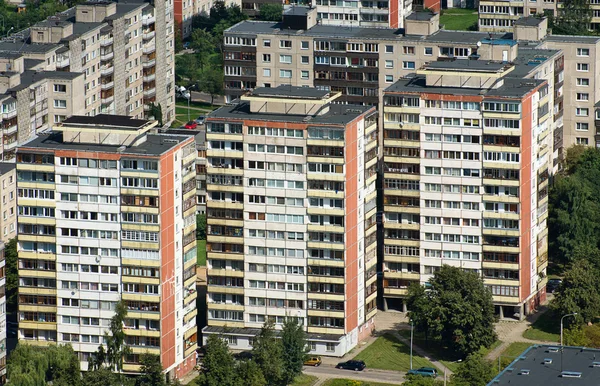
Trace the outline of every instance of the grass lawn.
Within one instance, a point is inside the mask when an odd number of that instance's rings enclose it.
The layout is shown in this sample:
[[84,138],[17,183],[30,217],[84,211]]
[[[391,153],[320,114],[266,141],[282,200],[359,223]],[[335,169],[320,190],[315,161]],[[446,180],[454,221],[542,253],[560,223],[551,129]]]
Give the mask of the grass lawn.
[[302,374],[298,376],[290,386],[311,386],[315,384],[318,379],[317,377],[309,375],[303,374]]
[[206,266],[206,240],[197,240],[197,265],[200,266]]
[[330,379],[323,383],[323,386],[393,386],[395,385],[385,383],[381,383],[367,382],[353,380],[347,379]]
[[560,338],[560,322],[558,317],[551,311],[547,311],[539,317],[534,324],[523,333],[523,337],[528,339],[545,341],[558,342]]
[[[410,348],[397,340],[396,338],[389,334],[385,334],[357,355],[352,359],[359,360],[363,360],[366,364],[368,368],[373,368],[386,370],[407,371],[410,369]],[[426,367],[434,367],[429,361],[422,357],[417,355],[413,351],[413,368]]]
[[[503,369],[511,363],[521,354],[528,348],[532,345],[532,343],[526,342],[513,342],[502,352],[500,357],[501,359],[501,368],[499,371]],[[496,358],[495,362],[496,368],[497,366],[498,360]]]
[[446,30],[476,30],[478,19],[478,14],[477,10],[471,9],[453,8],[444,10],[440,18],[440,24],[443,25]]
[[[211,111],[216,109],[220,106],[215,106],[210,104],[210,103],[194,101],[190,101],[189,105],[191,109],[199,109]],[[176,102],[176,107],[182,107],[187,109],[189,103],[185,100],[179,99]]]
[[[460,362],[458,362],[459,357],[451,350],[443,346],[439,342],[429,339],[427,342],[424,337],[424,334],[415,332],[413,338],[414,344],[418,346],[430,354],[434,358],[446,366],[450,371],[455,372],[458,368]],[[489,348],[481,348],[480,353],[484,356],[492,350],[501,345],[502,341],[497,341]],[[400,330],[398,334],[410,340],[410,330]]]

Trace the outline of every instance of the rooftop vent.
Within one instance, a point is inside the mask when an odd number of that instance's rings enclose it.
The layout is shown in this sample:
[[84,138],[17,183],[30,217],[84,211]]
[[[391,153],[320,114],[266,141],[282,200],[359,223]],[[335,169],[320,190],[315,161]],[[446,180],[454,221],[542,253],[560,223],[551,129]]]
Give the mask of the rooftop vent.
[[553,347],[548,347],[548,348],[547,352],[551,353],[555,353],[559,352],[559,348],[557,347],[551,346]]
[[567,371],[562,371],[561,373],[561,377],[566,378],[581,378],[582,374],[581,372]]
[[554,361],[550,358],[545,358],[543,361],[543,363],[546,365],[554,363],[552,362]]
[[596,361],[592,363],[592,367],[598,368],[599,366],[600,368],[600,362],[596,362]]
[[126,150],[126,146],[120,146],[117,148],[117,152],[121,153],[125,151]]
[[522,369],[519,374],[522,375],[528,375],[530,374],[530,370],[528,369]]

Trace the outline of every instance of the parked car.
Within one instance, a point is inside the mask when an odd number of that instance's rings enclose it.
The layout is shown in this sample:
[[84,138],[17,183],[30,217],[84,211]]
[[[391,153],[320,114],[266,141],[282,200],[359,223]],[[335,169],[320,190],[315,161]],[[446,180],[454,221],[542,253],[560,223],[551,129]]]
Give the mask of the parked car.
[[556,279],[550,279],[548,280],[546,288],[548,293],[549,292],[552,293],[556,291],[562,283],[562,280],[560,279],[554,278]]
[[433,368],[425,367],[420,367],[422,368],[409,370],[407,374],[418,375],[426,377],[430,377],[435,378],[437,377],[437,370]]
[[365,369],[366,365],[364,361],[356,360],[348,360],[350,361],[338,363],[336,367],[338,369],[352,370],[357,371],[361,371]]
[[204,115],[200,115],[196,120],[196,122],[200,125],[204,124],[205,120],[206,117]]
[[196,129],[198,125],[196,121],[190,121],[186,123],[185,128],[186,129],[192,130]]
[[309,366],[313,366],[317,367],[321,365],[322,362],[321,357],[317,356],[312,356],[314,357],[310,357],[305,360],[304,365]]

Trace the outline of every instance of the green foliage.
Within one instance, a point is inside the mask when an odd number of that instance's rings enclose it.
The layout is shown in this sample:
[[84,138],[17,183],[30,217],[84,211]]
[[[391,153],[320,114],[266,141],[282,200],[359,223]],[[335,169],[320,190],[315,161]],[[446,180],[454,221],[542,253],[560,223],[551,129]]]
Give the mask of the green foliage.
[[256,362],[252,360],[239,362],[236,369],[237,378],[241,384],[242,383],[247,386],[266,386],[267,382],[264,377],[260,368]]
[[198,75],[199,80],[197,84],[198,90],[206,93],[211,95],[211,106],[214,102],[215,95],[219,95],[223,93],[223,82],[224,82],[222,69],[219,67],[211,66],[201,70]]
[[439,381],[434,379],[430,377],[425,377],[418,375],[406,375],[406,381],[402,384],[405,386],[441,386],[444,384],[443,381]]
[[235,366],[234,358],[229,351],[227,344],[221,336],[217,335],[209,335],[205,348],[206,352],[203,363],[204,370],[200,375],[198,382],[198,386],[237,386],[237,376],[233,370]]
[[122,371],[124,357],[130,353],[130,348],[125,343],[125,334],[123,330],[124,321],[127,314],[127,309],[124,302],[122,300],[117,303],[115,310],[115,313],[110,322],[109,332],[105,333],[104,340],[106,344],[106,358],[109,369],[110,369],[118,373]]
[[489,347],[496,341],[496,335],[494,327],[495,318],[491,292],[484,287],[482,279],[476,273],[463,271],[459,268],[445,265],[434,274],[427,289],[412,285],[409,289],[408,302],[410,311],[409,318],[415,322],[415,328],[438,340],[460,355],[466,356],[479,350],[483,347]]
[[17,310],[18,277],[18,262],[17,241],[16,237],[6,242],[4,251],[5,255],[6,287],[6,292],[7,310]]
[[574,326],[570,329],[566,329],[564,332],[564,341],[565,345],[595,348],[597,349],[600,348],[600,324],[589,324],[591,325],[578,326]]
[[571,269],[567,271],[559,288],[555,296],[550,305],[554,309],[558,315],[563,315],[573,313],[579,313],[573,318],[569,318],[564,321],[566,325],[571,324],[574,320],[579,323],[593,321],[600,313],[600,279],[598,275],[598,270],[593,267],[589,261],[580,259],[573,263]]
[[140,359],[141,369],[141,375],[135,379],[135,386],[166,386],[165,376],[162,372],[163,370],[160,359],[160,356],[155,354],[143,354]]
[[281,334],[281,338],[283,353],[283,381],[285,385],[290,384],[296,377],[302,373],[303,366],[308,350],[306,338],[306,334],[302,326],[298,324],[297,320],[293,318],[287,318],[284,322]]
[[70,345],[50,346],[46,348],[41,348],[32,346],[25,344],[18,344],[11,354],[8,363],[8,368],[7,372],[12,384],[26,386],[44,386],[49,382],[56,386],[77,386],[81,385],[79,360],[77,356]]
[[192,32],[191,41],[191,48],[195,51],[194,55],[196,56],[196,61],[200,66],[201,71],[208,65],[210,57],[215,51],[217,44],[213,35],[205,29],[197,29]]
[[283,12],[283,7],[281,3],[277,4],[265,3],[260,6],[259,15],[258,19],[265,21],[271,21],[278,22],[282,20]]
[[204,214],[197,214],[196,217],[196,235],[197,239],[202,240],[206,240],[206,228],[207,224],[206,215]]
[[492,363],[484,359],[482,355],[478,353],[473,353],[468,356],[465,361],[460,364],[457,371],[452,375],[451,384],[454,386],[485,386],[494,378],[495,372]]
[[589,30],[590,24],[592,17],[592,10],[589,1],[585,0],[563,0],[562,5],[558,10],[558,16],[554,18],[552,23],[553,33],[571,35],[586,35],[590,33]]
[[99,367],[101,368],[92,371],[88,371],[83,374],[82,386],[96,386],[100,385],[105,386],[122,386],[123,384],[118,375],[114,373],[106,367]]
[[261,332],[255,338],[252,351],[253,358],[259,366],[269,386],[277,385],[281,385],[284,380],[283,346],[281,340],[276,338],[273,321],[269,319],[265,323],[261,329]]
[[149,115],[153,117],[154,117],[154,119],[158,121],[158,125],[162,127],[163,125],[163,119],[162,108],[160,104],[155,104],[151,101],[149,108],[150,106]]

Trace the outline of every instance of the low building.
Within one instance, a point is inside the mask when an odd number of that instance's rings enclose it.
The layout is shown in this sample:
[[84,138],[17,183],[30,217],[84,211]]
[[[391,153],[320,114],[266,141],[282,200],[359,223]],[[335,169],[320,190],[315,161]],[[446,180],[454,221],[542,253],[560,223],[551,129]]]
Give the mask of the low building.
[[559,386],[563,385],[598,386],[600,377],[600,350],[582,347],[539,345],[532,345],[516,358],[486,386],[501,386],[505,385],[516,386],[545,385]]

